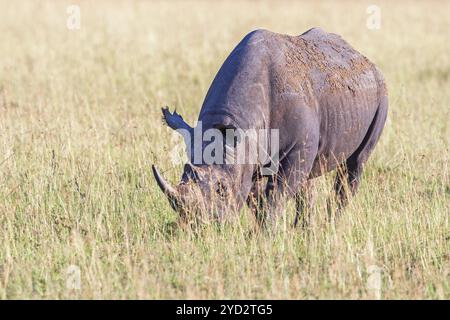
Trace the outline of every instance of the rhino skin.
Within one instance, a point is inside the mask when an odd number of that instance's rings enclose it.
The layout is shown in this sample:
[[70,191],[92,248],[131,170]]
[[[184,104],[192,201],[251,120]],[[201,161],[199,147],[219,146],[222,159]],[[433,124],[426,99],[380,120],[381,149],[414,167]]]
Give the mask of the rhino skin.
[[[181,212],[186,202],[186,191],[199,186],[201,202],[206,204],[206,210],[212,210],[208,205],[217,190],[228,190],[227,195],[234,195],[235,202],[226,197],[215,207],[223,217],[230,208],[239,209],[246,201],[252,207],[260,221],[274,221],[286,199],[295,197],[297,205],[295,225],[306,210],[305,204],[311,180],[333,169],[339,169],[334,186],[339,211],[348,201],[349,196],[355,194],[359,185],[364,164],[373,150],[382,132],[387,115],[388,105],[387,91],[382,74],[367,58],[354,49],[338,35],[314,27],[299,36],[284,35],[264,30],[257,30],[250,33],[236,46],[219,70],[205,97],[198,119],[205,128],[279,129],[279,170],[265,180],[260,178],[258,165],[193,165],[188,163],[185,167],[181,183],[175,188],[170,186],[153,166],[153,171],[158,184],[168,197],[174,209]],[[172,129],[183,128],[193,130],[179,115],[163,108],[163,118]],[[303,215],[303,225],[309,218]]]

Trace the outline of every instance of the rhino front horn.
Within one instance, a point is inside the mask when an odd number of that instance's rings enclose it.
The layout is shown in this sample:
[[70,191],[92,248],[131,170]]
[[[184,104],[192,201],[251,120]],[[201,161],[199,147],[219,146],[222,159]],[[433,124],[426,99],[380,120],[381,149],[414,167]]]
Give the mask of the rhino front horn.
[[160,188],[168,198],[169,201],[171,205],[174,210],[177,210],[180,204],[178,193],[162,176],[154,165],[152,165],[152,168],[153,174],[157,183]]

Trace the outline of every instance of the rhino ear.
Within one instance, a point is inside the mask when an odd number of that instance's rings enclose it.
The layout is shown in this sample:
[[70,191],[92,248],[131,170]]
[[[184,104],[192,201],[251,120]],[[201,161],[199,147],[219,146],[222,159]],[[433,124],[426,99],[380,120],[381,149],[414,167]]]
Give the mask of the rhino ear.
[[166,108],[162,108],[163,117],[163,121],[172,129],[177,131],[178,133],[182,135],[186,148],[188,159],[192,160],[191,140],[193,137],[193,133],[194,129],[187,124],[179,114],[175,110],[172,114],[167,106]]
[[163,121],[171,128],[175,130],[180,129],[184,129],[190,131],[192,130],[192,126],[191,128],[184,120],[181,115],[176,112],[176,110],[172,113],[170,112],[168,107],[167,106],[164,108],[162,108],[163,117]]

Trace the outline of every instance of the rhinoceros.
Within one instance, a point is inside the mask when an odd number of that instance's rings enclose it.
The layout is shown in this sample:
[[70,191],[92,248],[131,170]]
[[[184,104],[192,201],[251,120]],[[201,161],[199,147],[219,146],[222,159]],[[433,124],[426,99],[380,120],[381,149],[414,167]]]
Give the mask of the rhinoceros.
[[[171,206],[184,217],[190,207],[210,213],[213,217],[221,219],[233,210],[239,210],[246,202],[254,210],[259,221],[275,221],[283,210],[278,209],[290,198],[296,198],[296,212],[295,225],[301,217],[303,222],[307,221],[305,204],[311,180],[332,170],[338,171],[334,185],[338,211],[346,205],[351,195],[355,194],[359,186],[364,165],[380,137],[387,117],[388,100],[385,82],[379,69],[338,35],[326,32],[319,28],[313,28],[298,36],[280,34],[265,30],[256,30],[246,35],[226,59],[214,79],[206,95],[195,128],[188,125],[178,113],[163,108],[163,119],[170,128],[183,131],[189,155],[188,163],[184,167],[181,182],[175,187],[171,186],[153,165],[152,170],[157,183],[168,198]],[[201,133],[213,128],[223,134],[229,129],[277,130],[277,166],[268,165],[274,169],[261,175],[262,168],[267,167],[267,163],[206,163],[201,159],[193,162],[192,152],[195,129],[202,123]],[[225,155],[232,154],[239,144],[248,143],[238,139],[224,140]],[[252,152],[270,153],[269,146],[276,143],[268,138],[268,144],[256,143]],[[199,148],[204,151],[206,144],[202,143]]]

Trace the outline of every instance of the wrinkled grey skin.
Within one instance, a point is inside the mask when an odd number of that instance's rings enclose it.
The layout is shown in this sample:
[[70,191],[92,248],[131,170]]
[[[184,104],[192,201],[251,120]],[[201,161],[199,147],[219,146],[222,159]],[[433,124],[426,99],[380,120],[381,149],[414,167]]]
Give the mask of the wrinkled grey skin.
[[[339,36],[314,28],[298,36],[283,35],[264,30],[253,31],[244,38],[231,53],[218,72],[206,96],[198,119],[203,122],[203,129],[231,127],[246,129],[279,129],[280,160],[278,172],[264,180],[258,180],[258,165],[186,165],[181,184],[174,188],[170,187],[154,167],[154,173],[159,185],[168,196],[173,208],[181,212],[189,201],[185,193],[196,185],[200,191],[197,203],[202,203],[207,211],[216,213],[216,217],[224,217],[232,209],[239,209],[247,200],[261,221],[273,221],[288,197],[295,197],[297,201],[297,222],[304,206],[305,192],[311,179],[339,167],[335,183],[335,189],[339,209],[347,203],[348,194],[355,194],[359,185],[363,166],[376,145],[385,123],[388,107],[387,91],[380,71],[366,58],[354,49]],[[179,115],[163,109],[164,118],[170,127],[191,129]],[[213,196],[217,193],[221,194],[218,200]]]

